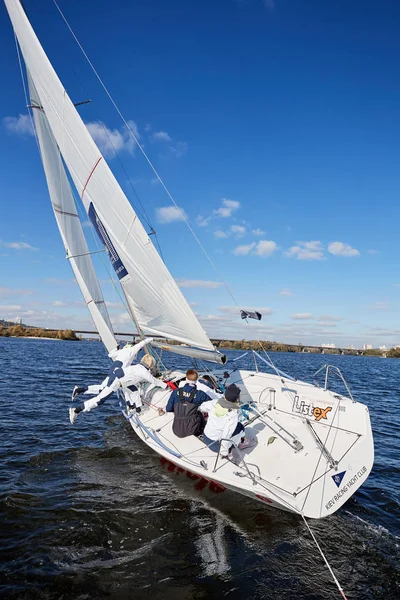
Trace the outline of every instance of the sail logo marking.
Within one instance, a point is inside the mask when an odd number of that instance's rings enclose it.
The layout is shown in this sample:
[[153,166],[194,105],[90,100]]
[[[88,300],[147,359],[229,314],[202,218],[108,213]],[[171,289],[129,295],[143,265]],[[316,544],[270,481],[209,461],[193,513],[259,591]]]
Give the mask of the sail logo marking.
[[306,403],[305,400],[300,400],[299,396],[295,396],[292,408],[292,412],[297,413],[301,415],[310,417],[314,417],[317,422],[323,419],[328,420],[328,414],[332,409],[331,405],[324,408],[316,406],[310,401],[309,403]]
[[[361,480],[366,476],[367,472],[367,468],[365,465],[357,471],[350,480],[347,481],[337,492],[325,505],[326,512],[341,501],[344,495],[346,495],[349,491],[356,483],[358,488],[361,484]],[[339,488],[342,484],[343,477],[346,471],[331,477]],[[343,476],[338,484],[333,478]]]
[[332,476],[332,478],[337,487],[340,487],[341,483],[346,472],[346,471],[339,473]]
[[97,233],[105,248],[115,272],[120,280],[127,276],[128,272],[125,267],[116,250],[107,232],[94,207],[93,203],[90,203],[88,215]]

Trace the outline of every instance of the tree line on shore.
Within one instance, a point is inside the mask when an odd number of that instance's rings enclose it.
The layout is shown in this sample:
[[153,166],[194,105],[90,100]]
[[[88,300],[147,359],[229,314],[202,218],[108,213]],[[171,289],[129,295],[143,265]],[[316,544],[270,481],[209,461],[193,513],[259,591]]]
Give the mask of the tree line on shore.
[[33,337],[52,338],[62,340],[78,341],[80,339],[76,336],[75,332],[70,329],[62,330],[49,330],[41,328],[25,327],[19,324],[5,327],[0,325],[0,337]]
[[[321,348],[303,345],[293,345],[270,341],[246,340],[219,340],[213,339],[212,342],[216,348],[222,349],[249,350],[260,351],[265,350],[274,352],[313,353],[321,353]],[[81,338],[76,335],[74,331],[70,329],[62,330],[49,330],[41,328],[31,327],[26,327],[18,324],[13,326],[4,326],[0,325],[0,337],[36,337],[51,338],[63,340],[79,341]],[[337,354],[356,355],[361,353],[366,356],[386,356],[390,358],[400,358],[400,348],[392,348],[388,350],[372,349],[359,351],[354,349],[324,348],[324,354]],[[173,345],[179,343],[173,340],[168,340],[169,344]]]
[[[321,348],[304,345],[293,345],[270,341],[246,340],[242,340],[211,340],[215,347],[222,349],[250,350],[259,351],[265,350],[274,352],[313,353],[317,354],[321,353]],[[365,350],[330,348],[324,348],[324,354],[336,354],[357,355],[361,353],[366,356],[385,356],[393,358],[400,358],[400,348],[392,348],[388,350],[373,349]]]

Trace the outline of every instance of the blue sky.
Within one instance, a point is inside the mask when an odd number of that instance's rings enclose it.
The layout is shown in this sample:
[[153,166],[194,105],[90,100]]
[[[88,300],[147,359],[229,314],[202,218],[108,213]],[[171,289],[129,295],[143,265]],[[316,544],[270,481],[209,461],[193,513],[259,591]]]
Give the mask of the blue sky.
[[[272,339],[285,342],[385,345],[400,344],[398,241],[400,170],[400,80],[398,76],[400,5],[392,1],[296,0],[146,0],[69,3],[60,0],[60,6],[127,120],[132,121],[144,146],[183,212],[176,211],[129,137],[121,121],[88,66],[51,0],[24,0],[27,13],[49,57],[74,102],[91,98],[93,102],[78,109],[131,201],[137,207],[130,179],[158,236],[166,263],[211,337]],[[51,209],[36,143],[30,132],[12,30],[4,6],[0,6],[0,44],[3,92],[0,97],[0,168],[1,184],[0,257],[0,318],[21,316],[25,322],[52,327],[91,327],[67,261]],[[230,297],[181,219],[184,213],[241,307],[263,312],[261,323],[243,324]],[[100,261],[95,260],[116,329],[128,330],[129,321]],[[118,149],[119,159],[111,152],[101,121]]]

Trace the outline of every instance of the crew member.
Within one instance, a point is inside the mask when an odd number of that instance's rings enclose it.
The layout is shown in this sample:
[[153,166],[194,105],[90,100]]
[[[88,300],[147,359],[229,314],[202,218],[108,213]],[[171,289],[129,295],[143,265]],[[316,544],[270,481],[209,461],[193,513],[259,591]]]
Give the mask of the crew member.
[[106,387],[110,377],[112,377],[113,372],[116,367],[120,367],[123,369],[129,366],[136,359],[137,355],[142,348],[153,341],[153,338],[148,338],[134,345],[128,343],[124,345],[122,349],[119,348],[119,345],[114,349],[109,352],[108,356],[112,359],[113,363],[109,371],[108,375],[101,384],[97,384],[88,386],[75,386],[72,393],[72,401],[74,401],[79,394],[98,394]]
[[232,442],[238,445],[239,449],[243,449],[250,446],[250,442],[245,438],[245,431],[243,426],[239,421],[239,412],[240,406],[239,402],[240,392],[240,388],[234,384],[230,384],[226,389],[224,396],[219,399],[206,402],[201,405],[201,411],[208,414],[208,418],[205,427],[203,435],[203,440],[211,450],[218,451],[221,439],[221,458],[229,458],[231,450],[233,446]]
[[100,392],[97,396],[84,402],[82,405],[69,409],[70,422],[74,424],[79,413],[89,411],[104,403],[111,394],[121,387],[127,397],[127,401],[130,408],[135,408],[137,412],[140,412],[142,404],[138,387],[142,383],[147,382],[163,389],[169,387],[173,389],[177,388],[173,382],[165,382],[160,379],[154,377],[151,373],[151,369],[155,367],[155,358],[146,353],[141,360],[140,364],[129,366],[124,369],[118,366],[114,367],[112,372],[108,378],[107,384]]
[[[166,408],[166,412],[174,412],[174,418],[172,428],[173,432],[177,437],[182,438],[191,435],[200,435],[204,427],[204,418],[198,407],[203,403],[209,401],[209,396],[203,391],[199,389],[196,384],[198,377],[198,373],[193,369],[186,371],[186,380],[183,386],[174,391],[169,398]],[[160,408],[159,415],[164,414],[164,410]]]

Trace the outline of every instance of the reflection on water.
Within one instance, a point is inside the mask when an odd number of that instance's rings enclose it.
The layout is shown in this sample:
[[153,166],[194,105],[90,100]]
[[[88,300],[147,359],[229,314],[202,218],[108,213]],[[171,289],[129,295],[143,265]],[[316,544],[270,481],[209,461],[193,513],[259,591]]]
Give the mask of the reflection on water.
[[[38,340],[0,339],[1,370],[9,376],[1,382],[2,424],[0,519],[1,597],[28,599],[145,598],[182,599],[191,598],[334,599],[339,595],[302,521],[292,514],[270,509],[227,490],[222,490],[171,467],[137,439],[129,425],[120,414],[116,398],[71,426],[66,415],[73,383],[101,381],[108,364],[100,344],[58,342]],[[370,406],[376,446],[376,462],[369,480],[338,513],[321,521],[311,521],[311,526],[328,557],[349,599],[399,599],[399,486],[398,446],[399,420],[394,407],[398,405],[400,360],[331,356],[330,360],[342,368],[356,397]],[[278,354],[273,357],[280,368],[305,380],[325,362],[325,356]],[[249,357],[242,358],[243,367]]]

